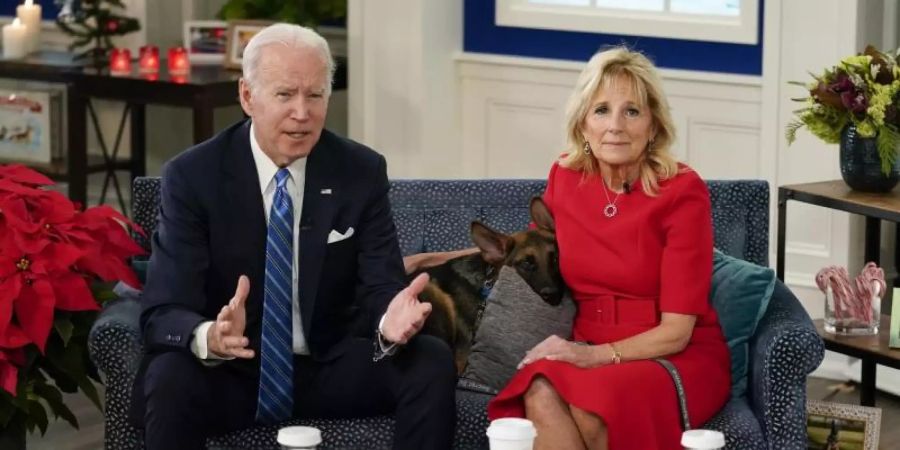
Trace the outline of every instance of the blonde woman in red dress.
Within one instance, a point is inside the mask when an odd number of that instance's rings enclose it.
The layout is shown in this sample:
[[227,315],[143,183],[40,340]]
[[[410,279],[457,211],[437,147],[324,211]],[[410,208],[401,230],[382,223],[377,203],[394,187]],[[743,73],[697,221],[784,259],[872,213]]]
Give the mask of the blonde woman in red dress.
[[674,140],[674,127],[656,68],[644,55],[618,47],[595,54],[580,76],[567,108],[568,151],[551,169],[544,198],[555,218],[561,271],[578,307],[572,342],[553,335],[526,353],[518,372],[488,406],[490,419],[513,416],[531,418],[538,431],[535,449],[606,449],[617,450],[680,449],[681,422],[676,391],[670,374],[654,358],[671,360],[682,378],[692,428],[707,422],[728,401],[730,385],[730,358],[716,315],[709,301],[713,242],[709,194],[705,183],[695,171],[675,161],[669,150]]

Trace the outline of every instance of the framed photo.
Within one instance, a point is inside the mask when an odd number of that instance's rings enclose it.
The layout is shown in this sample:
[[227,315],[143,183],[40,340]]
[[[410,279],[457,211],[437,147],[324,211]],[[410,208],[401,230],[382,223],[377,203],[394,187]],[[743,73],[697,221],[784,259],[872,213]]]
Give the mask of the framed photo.
[[62,121],[61,110],[61,93],[57,91],[22,89],[0,89],[0,160],[27,162],[49,163],[55,158],[61,157]]
[[201,64],[208,63],[222,64],[225,56],[228,27],[228,23],[224,21],[185,21],[183,28],[183,46],[188,52],[189,58],[192,64],[197,63]]
[[252,20],[240,20],[238,21],[229,21],[228,25],[226,45],[226,52],[224,62],[225,67],[231,69],[240,69],[242,61],[243,52],[252,37],[261,30],[275,22]]
[[807,400],[807,417],[808,449],[837,450],[848,449],[871,450],[878,450],[881,414],[881,408],[868,407],[811,400]]

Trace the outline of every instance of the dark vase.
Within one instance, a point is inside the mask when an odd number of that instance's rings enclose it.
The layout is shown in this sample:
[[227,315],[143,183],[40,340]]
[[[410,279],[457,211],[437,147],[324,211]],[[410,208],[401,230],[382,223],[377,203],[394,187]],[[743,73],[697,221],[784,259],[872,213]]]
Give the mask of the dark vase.
[[852,189],[865,192],[887,192],[893,189],[900,180],[900,158],[895,158],[894,164],[890,173],[886,175],[881,171],[881,164],[874,137],[870,138],[860,137],[855,126],[851,125],[844,128],[841,134],[840,151],[840,168],[843,180]]

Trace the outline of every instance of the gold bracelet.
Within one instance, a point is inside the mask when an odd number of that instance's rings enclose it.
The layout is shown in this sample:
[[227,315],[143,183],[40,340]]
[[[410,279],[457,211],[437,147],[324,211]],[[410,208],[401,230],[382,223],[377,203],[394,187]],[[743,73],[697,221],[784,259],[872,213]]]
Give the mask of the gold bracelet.
[[620,364],[621,362],[621,358],[622,356],[620,351],[618,351],[612,343],[608,343],[609,346],[612,351],[612,360],[613,364]]

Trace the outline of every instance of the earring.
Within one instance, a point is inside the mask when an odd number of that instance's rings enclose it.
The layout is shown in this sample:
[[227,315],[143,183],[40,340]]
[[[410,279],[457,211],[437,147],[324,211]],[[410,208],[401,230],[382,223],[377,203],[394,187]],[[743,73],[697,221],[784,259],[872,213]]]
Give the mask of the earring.
[[589,142],[585,141],[587,142],[584,143],[583,150],[586,155],[591,155],[592,152],[591,149]]
[[648,151],[652,152],[654,147],[653,146],[655,142],[655,138],[650,138],[648,141],[648,147],[647,145]]

